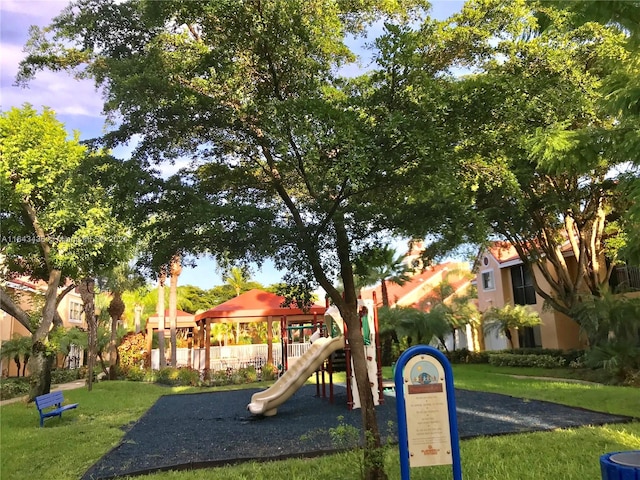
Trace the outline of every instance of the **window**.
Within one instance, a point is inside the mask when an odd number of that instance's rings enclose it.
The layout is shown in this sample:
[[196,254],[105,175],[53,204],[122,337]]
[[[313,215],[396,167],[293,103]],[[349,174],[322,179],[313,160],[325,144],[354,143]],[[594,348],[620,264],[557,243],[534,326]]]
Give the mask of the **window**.
[[75,301],[69,301],[70,308],[69,315],[69,321],[73,323],[82,323],[83,304]]
[[640,267],[624,265],[616,266],[613,270],[609,281],[609,285],[615,293],[617,293],[640,290]]
[[519,305],[532,305],[537,303],[535,289],[533,283],[533,279],[530,268],[524,265],[518,265],[510,268],[513,291],[514,304]]
[[519,347],[522,348],[538,348],[542,347],[540,329],[540,325],[533,327],[524,327],[518,329]]
[[487,291],[490,290],[495,290],[495,283],[494,279],[493,270],[489,270],[491,271],[482,272],[482,284],[483,290]]

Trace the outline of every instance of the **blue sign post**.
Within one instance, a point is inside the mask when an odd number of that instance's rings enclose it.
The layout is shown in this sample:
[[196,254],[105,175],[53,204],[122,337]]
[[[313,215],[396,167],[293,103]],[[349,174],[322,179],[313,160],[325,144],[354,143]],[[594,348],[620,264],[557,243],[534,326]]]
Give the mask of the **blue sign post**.
[[419,345],[410,348],[403,353],[397,361],[394,379],[395,383],[398,425],[401,475],[402,480],[410,480],[410,468],[423,466],[452,465],[454,480],[462,480],[458,432],[452,369],[448,360],[440,351],[430,346]]

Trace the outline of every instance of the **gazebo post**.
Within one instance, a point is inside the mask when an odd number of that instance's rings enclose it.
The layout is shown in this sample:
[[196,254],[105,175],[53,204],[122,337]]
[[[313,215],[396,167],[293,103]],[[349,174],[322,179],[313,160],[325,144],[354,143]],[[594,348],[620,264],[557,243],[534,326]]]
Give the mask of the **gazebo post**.
[[153,334],[153,328],[149,321],[147,321],[147,325],[146,348],[148,353],[147,360],[146,362],[145,360],[146,367],[147,365],[150,369],[152,366],[152,356]]
[[205,359],[205,363],[204,374],[205,378],[207,377],[210,369],[210,319],[206,318],[204,321],[204,331]]
[[284,371],[288,371],[288,336],[286,316],[284,314],[281,318],[281,327],[282,349],[282,363]]
[[348,339],[348,330],[346,322],[343,321],[343,326],[345,341],[345,347],[346,377],[347,399],[348,410],[353,410],[354,404],[353,398],[352,383],[351,353],[351,348]]
[[377,368],[377,376],[379,399],[379,404],[381,405],[385,403],[384,396],[384,391],[382,373],[381,343],[380,339],[377,307],[376,292],[372,291],[373,307],[374,333],[376,354]]
[[267,356],[267,364],[273,365],[273,325],[272,327],[273,318],[270,314],[267,318],[267,343],[268,347]]

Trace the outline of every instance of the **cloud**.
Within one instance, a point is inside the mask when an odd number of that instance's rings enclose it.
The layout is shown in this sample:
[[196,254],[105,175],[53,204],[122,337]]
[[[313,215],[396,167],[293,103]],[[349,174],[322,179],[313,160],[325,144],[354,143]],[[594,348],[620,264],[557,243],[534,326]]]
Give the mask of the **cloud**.
[[53,17],[58,15],[70,2],[67,0],[2,0],[0,11],[20,15],[28,16],[33,23],[48,23]]
[[19,106],[26,102],[30,103],[37,108],[48,106],[60,114],[82,115],[96,117],[102,116],[102,100],[100,92],[96,90],[92,81],[88,80],[75,80],[67,72],[59,72],[45,71],[39,72],[26,88],[15,86],[15,78],[17,74],[19,62],[25,57],[20,47],[4,44],[2,48],[2,56],[0,60],[2,99],[2,109]]

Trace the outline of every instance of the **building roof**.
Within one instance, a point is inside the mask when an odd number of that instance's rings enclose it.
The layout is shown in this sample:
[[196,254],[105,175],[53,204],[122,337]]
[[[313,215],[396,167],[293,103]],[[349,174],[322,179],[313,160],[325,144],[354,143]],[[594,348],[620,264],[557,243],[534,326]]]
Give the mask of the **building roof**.
[[487,249],[491,255],[495,258],[498,263],[502,264],[514,261],[519,260],[519,256],[514,246],[510,242],[502,241],[496,241],[491,244]]
[[[196,327],[195,319],[195,315],[181,310],[177,310],[176,320],[179,327]],[[149,317],[147,321],[147,325],[152,324],[153,326],[157,326],[159,321],[159,317],[157,314]],[[168,325],[170,321],[170,316],[169,309],[165,309],[165,325]]]
[[[499,263],[501,268],[513,266],[523,263],[512,243],[505,241],[494,241],[486,249],[495,259]],[[571,256],[573,252],[569,241],[565,241],[561,249],[564,256]]]
[[285,316],[316,314],[323,315],[326,309],[325,305],[315,304],[306,312],[299,308],[282,307],[285,297],[261,290],[257,289],[253,289],[217,306],[195,316],[197,321],[208,319],[220,319],[233,318],[254,317],[263,318],[271,316]]
[[[425,308],[425,303],[427,299],[434,295],[434,289],[443,279],[447,272],[460,268],[462,264],[455,262],[448,262],[431,266],[419,273],[411,277],[411,279],[402,286],[388,281],[386,283],[389,302],[392,306],[397,304],[419,308]],[[381,284],[371,288],[363,289],[361,294],[365,298],[371,298],[375,292],[377,307],[382,306],[382,289]],[[461,277],[457,278],[450,282],[455,293],[467,287],[470,283],[469,279]]]

